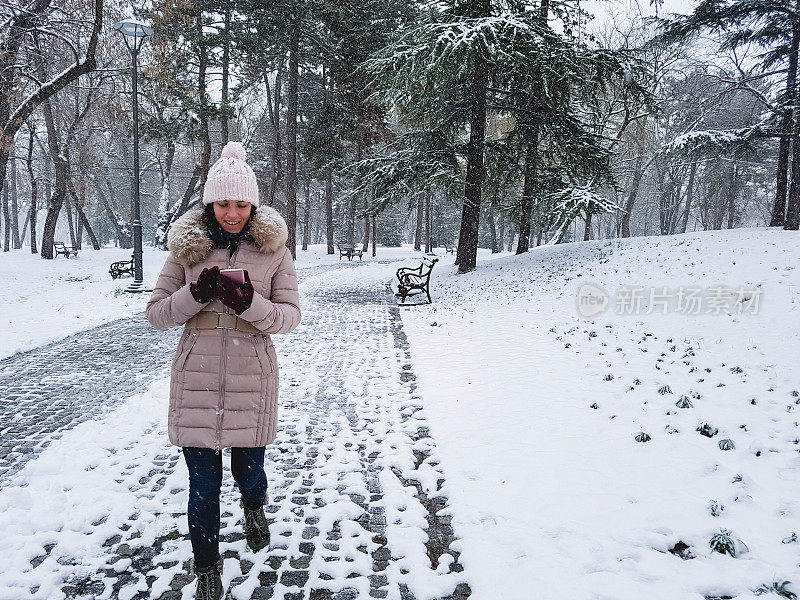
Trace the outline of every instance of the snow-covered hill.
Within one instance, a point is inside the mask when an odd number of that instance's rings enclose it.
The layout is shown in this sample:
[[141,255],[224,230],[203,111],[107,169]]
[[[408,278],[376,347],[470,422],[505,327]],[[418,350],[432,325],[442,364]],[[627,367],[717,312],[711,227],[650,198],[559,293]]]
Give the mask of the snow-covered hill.
[[[798,233],[779,230],[745,229],[567,244],[481,261],[474,272],[457,276],[455,266],[439,263],[434,272],[435,305],[401,310],[424,402],[446,471],[449,506],[466,570],[481,577],[471,586],[477,599],[656,599],[751,598],[760,586],[788,580],[800,591],[800,373],[800,281]],[[605,311],[584,318],[577,296],[608,299]],[[736,549],[736,557],[713,551],[709,541],[723,530]]]

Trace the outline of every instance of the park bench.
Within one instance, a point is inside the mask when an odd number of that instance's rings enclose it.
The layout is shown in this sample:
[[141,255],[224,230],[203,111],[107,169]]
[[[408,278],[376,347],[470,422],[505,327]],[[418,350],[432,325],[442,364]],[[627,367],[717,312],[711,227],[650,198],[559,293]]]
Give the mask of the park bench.
[[429,286],[432,269],[438,258],[431,258],[424,256],[420,265],[414,268],[408,267],[402,267],[397,270],[396,274],[398,281],[398,292],[394,295],[401,296],[401,305],[404,305],[407,297],[422,293],[426,294],[429,303],[432,302],[429,290]]
[[443,246],[447,254],[448,253],[453,254],[454,252],[454,248],[446,243]]
[[361,261],[363,252],[361,248],[357,248],[353,245],[347,244],[337,244],[337,247],[340,253],[340,261],[342,256],[347,256],[348,260],[352,260],[353,256],[357,255]]
[[62,241],[54,241],[53,244],[55,256],[56,257],[59,255],[63,255],[69,260],[70,255],[77,256],[78,250],[73,248],[71,245],[67,245]]
[[121,277],[125,274],[130,274],[132,278],[134,275],[134,253],[129,261],[122,260],[113,262],[110,266],[109,272],[113,280]]

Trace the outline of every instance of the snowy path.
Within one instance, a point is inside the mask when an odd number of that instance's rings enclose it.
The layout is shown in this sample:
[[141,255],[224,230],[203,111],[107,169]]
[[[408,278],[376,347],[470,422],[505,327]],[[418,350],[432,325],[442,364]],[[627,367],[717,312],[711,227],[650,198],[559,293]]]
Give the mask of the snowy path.
[[[272,545],[256,555],[248,550],[241,532],[241,514],[226,455],[222,499],[221,551],[225,559],[223,583],[233,599],[342,600],[365,598],[463,600],[471,594],[460,563],[445,496],[438,494],[444,483],[434,440],[429,436],[410,363],[408,345],[383,266],[383,274],[364,268],[365,277],[341,279],[323,269],[301,272],[301,278],[321,274],[322,285],[301,286],[304,319],[292,336],[274,336],[282,375],[278,439],[267,450]],[[167,440],[164,408],[168,384],[163,378],[101,419],[79,423],[9,478],[0,492],[0,519],[8,551],[0,554],[0,598],[192,598],[195,581],[184,575],[191,553],[185,514],[188,480],[184,461]],[[160,343],[172,346],[172,337],[161,335]],[[12,368],[3,362],[4,378]]]
[[55,439],[81,422],[96,417],[147,386],[154,379],[169,376],[169,364],[181,331],[177,328],[166,335],[152,329],[142,313],[132,317],[114,321],[39,348],[0,360],[0,418],[4,424],[0,444],[0,486],[6,482],[8,476],[16,472],[29,460],[35,457]]
[[[0,487],[29,460],[37,455],[52,441],[82,421],[97,417],[138,391],[145,389],[152,380],[169,376],[169,366],[182,329],[176,328],[165,333],[154,330],[141,312],[133,317],[116,320],[47,345],[0,360],[0,421],[3,425],[0,435]],[[355,268],[356,262],[342,265],[324,265],[297,270],[299,280],[338,268]]]

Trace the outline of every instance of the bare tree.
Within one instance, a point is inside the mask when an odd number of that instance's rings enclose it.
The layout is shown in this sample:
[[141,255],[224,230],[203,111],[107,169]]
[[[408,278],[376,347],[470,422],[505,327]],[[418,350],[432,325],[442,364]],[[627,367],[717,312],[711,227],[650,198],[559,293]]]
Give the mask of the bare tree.
[[[75,44],[69,43],[67,51],[73,54],[73,62],[50,79],[40,78],[33,87],[15,108],[11,104],[15,89],[20,88],[22,75],[18,62],[25,43],[30,41],[42,26],[50,8],[51,0],[37,0],[23,11],[14,11],[13,16],[4,22],[0,46],[0,187],[5,180],[9,157],[17,132],[36,109],[68,85],[96,68],[96,52],[103,21],[103,0],[93,0],[93,16],[88,42],[82,58]],[[51,30],[42,33],[51,34]]]

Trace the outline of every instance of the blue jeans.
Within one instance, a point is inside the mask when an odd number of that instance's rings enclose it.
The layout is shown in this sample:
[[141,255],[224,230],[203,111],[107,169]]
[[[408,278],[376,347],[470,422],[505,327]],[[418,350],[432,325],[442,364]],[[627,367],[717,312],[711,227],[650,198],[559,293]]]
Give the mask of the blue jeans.
[[[190,483],[188,507],[189,532],[193,550],[195,566],[199,568],[209,567],[219,561],[220,501],[220,493],[222,481],[222,453],[217,454],[215,450],[209,448],[183,447],[182,451],[188,467]],[[249,508],[259,508],[267,502],[267,479],[264,470],[265,446],[253,448],[231,448],[231,469],[234,480],[242,495],[242,503]]]

